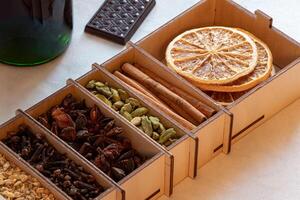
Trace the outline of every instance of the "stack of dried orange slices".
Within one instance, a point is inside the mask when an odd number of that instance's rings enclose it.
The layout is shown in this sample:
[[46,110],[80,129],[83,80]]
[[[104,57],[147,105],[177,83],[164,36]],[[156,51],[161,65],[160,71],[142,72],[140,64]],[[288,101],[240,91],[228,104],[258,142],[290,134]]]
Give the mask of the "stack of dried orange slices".
[[196,86],[205,91],[213,98],[224,105],[228,105],[238,98],[246,92],[271,76],[272,68],[272,55],[267,45],[251,34],[241,29],[217,26],[200,28],[187,31],[176,37],[168,46],[166,53],[166,57],[167,65]]

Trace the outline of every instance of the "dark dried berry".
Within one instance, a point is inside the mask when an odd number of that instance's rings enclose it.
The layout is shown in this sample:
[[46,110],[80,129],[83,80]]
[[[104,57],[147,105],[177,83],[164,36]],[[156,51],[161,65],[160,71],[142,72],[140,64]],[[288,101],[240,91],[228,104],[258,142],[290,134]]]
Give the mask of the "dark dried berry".
[[134,158],[132,158],[128,159],[122,160],[118,162],[118,166],[122,167],[122,169],[124,169],[126,173],[128,173],[132,172],[135,168],[135,163],[133,159]]
[[122,133],[123,131],[124,130],[120,127],[113,127],[115,128],[111,128],[107,133],[106,131],[105,136],[109,137],[116,136]]
[[69,94],[63,99],[62,104],[62,105],[65,109],[66,108],[70,107],[72,103],[76,101],[74,97],[70,94]]
[[55,134],[56,135],[58,135],[58,127],[56,122],[53,122],[51,128],[51,132]]
[[86,116],[80,113],[79,113],[75,121],[77,131],[78,130],[80,130],[86,128],[87,123],[87,119]]
[[63,129],[62,129],[61,133],[59,135],[63,140],[68,141],[75,141],[76,139],[76,135],[77,137],[76,131],[74,127],[67,127]]

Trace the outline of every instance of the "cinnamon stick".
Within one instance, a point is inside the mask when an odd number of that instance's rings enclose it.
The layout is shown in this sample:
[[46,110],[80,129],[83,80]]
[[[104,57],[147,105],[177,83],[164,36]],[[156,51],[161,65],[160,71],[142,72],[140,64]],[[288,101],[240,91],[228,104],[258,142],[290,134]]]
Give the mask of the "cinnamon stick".
[[161,95],[157,96],[162,100],[168,105],[178,114],[190,122],[195,125],[198,125],[198,123],[191,117],[181,108],[176,105],[176,104],[172,102],[168,99]]
[[202,123],[205,119],[206,121],[206,116],[203,114],[184,99],[179,96],[158,82],[152,79],[147,75],[132,65],[128,63],[126,63],[122,66],[122,70],[149,89],[149,88],[159,94],[162,95],[167,98],[178,106],[185,110],[187,114],[188,114],[199,123]]
[[117,77],[121,80],[129,85],[130,85],[136,89],[142,92],[147,95],[154,100],[158,102],[163,104],[163,102],[156,97],[150,92],[146,89],[141,86],[135,81],[129,78],[120,72],[119,71],[115,71],[114,74]]
[[192,130],[196,128],[196,126],[191,123],[180,116],[171,110],[163,104],[160,103],[151,98],[144,93],[140,91],[131,85],[127,83],[120,79],[119,80],[125,85],[129,88],[131,88],[133,91],[141,96],[149,102],[154,106],[156,107],[173,119],[180,124],[180,125],[189,130]]
[[215,114],[216,112],[216,110],[215,110],[209,106],[203,103],[199,100],[186,92],[172,85],[168,82],[164,80],[155,74],[151,71],[139,65],[135,64],[140,70],[156,81],[167,87],[169,89],[178,95],[182,97],[201,112],[208,118]]

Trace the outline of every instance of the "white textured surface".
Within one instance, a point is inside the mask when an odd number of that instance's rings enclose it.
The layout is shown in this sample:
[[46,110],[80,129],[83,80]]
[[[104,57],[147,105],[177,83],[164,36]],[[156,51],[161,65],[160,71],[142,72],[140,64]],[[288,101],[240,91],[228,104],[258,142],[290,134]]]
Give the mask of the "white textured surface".
[[[231,200],[281,199],[296,200],[300,199],[300,158],[298,154],[300,150],[300,127],[298,123],[300,119],[300,100],[243,139],[238,144],[234,145],[232,154],[228,156],[220,155],[199,171],[199,177],[195,180],[187,179],[175,188],[175,193],[171,199],[182,200],[194,199]],[[95,62],[103,62],[122,50],[121,46],[83,32],[85,25],[104,0],[74,0],[74,17],[75,25],[72,43],[64,55],[49,63],[38,67],[24,68],[17,68],[0,64],[0,124],[14,115],[14,111],[18,108],[26,109],[65,85],[66,78],[76,78],[90,70],[90,65]],[[252,11],[260,9],[273,17],[275,26],[300,42],[300,1],[296,0],[238,0],[236,1]],[[131,40],[135,42],[197,2],[199,0],[157,0],[157,5]]]

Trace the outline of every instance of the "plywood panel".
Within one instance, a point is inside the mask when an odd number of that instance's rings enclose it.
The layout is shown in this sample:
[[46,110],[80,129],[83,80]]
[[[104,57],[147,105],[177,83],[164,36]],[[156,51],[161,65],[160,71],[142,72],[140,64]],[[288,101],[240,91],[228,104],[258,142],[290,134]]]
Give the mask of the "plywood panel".
[[144,168],[142,172],[138,174],[133,178],[119,184],[126,190],[126,199],[146,199],[151,196],[153,195],[156,197],[160,196],[163,194],[164,182],[162,178],[160,177],[164,177],[164,164],[165,162],[164,157],[160,157],[160,158],[154,161],[148,166]]
[[[234,106],[229,109],[234,115],[236,119],[233,124],[233,137],[246,127],[254,122],[263,116],[265,118],[255,124],[256,126],[260,123],[263,123],[263,121],[268,119],[277,112],[279,111],[295,100],[300,97],[300,92],[298,87],[296,87],[300,85],[299,72],[300,74],[300,59],[292,64],[290,69],[279,74],[272,80],[263,86],[258,89],[251,95],[239,102]],[[247,132],[250,130],[244,130]]]

